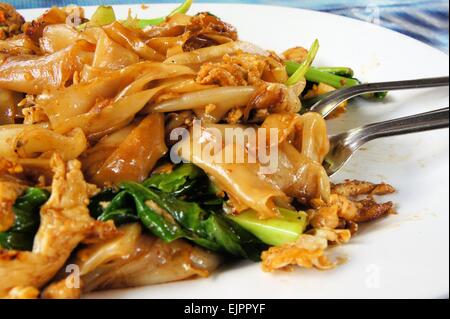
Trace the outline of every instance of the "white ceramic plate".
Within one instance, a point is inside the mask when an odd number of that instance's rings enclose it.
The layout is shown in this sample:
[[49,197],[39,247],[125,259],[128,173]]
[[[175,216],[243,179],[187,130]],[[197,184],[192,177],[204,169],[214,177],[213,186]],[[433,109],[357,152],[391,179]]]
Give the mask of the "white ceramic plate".
[[[449,130],[430,132],[369,142],[334,180],[338,181],[348,178],[391,183],[399,192],[387,198],[397,203],[398,214],[366,226],[348,245],[334,249],[334,253],[348,256],[348,262],[334,270],[326,272],[300,269],[291,273],[264,273],[258,264],[243,262],[220,270],[209,278],[140,288],[95,293],[88,296],[95,298],[383,298],[433,298],[448,297],[449,291]],[[323,13],[287,8],[265,6],[197,4],[191,12],[209,11],[237,27],[241,38],[278,52],[297,45],[308,47],[316,37],[322,44],[317,61],[317,65],[340,65],[353,67],[358,77],[364,81],[398,80],[448,75],[449,59],[446,54],[405,36],[371,24]],[[357,100],[344,117],[329,122],[330,132],[334,133],[367,123],[403,116],[448,106],[449,89],[430,89],[390,93],[387,103],[368,103]],[[151,5],[145,11],[139,6],[132,6],[133,13],[155,17],[169,12],[173,5]],[[116,11],[121,18],[126,18],[129,6],[118,6]],[[23,10],[27,18],[37,17],[43,10]],[[87,8],[88,17],[94,8]]]

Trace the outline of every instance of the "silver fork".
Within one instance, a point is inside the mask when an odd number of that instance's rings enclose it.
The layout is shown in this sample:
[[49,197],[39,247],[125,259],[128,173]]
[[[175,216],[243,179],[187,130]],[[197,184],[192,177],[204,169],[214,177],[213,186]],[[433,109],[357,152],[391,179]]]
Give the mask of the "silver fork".
[[433,78],[413,80],[386,82],[363,84],[351,87],[340,89],[308,100],[304,102],[304,106],[311,111],[318,112],[324,117],[328,115],[342,103],[354,97],[370,93],[374,93],[387,91],[425,88],[449,86],[449,77],[439,77],[437,78]]
[[438,110],[401,118],[381,122],[367,125],[359,128],[353,129],[347,132],[332,136],[330,139],[330,150],[323,164],[329,176],[334,174],[343,167],[343,166],[361,146],[370,141],[379,138],[406,134],[445,128],[449,127],[449,108],[444,108]]

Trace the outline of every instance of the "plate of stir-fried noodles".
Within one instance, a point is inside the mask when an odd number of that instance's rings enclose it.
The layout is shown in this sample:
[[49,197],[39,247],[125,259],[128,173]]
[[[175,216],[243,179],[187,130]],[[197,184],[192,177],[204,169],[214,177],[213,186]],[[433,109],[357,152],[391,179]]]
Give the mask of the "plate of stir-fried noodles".
[[269,6],[194,4],[189,0],[177,5],[70,7],[18,11],[8,3],[0,3],[0,298],[194,298],[441,297],[448,294],[448,132],[440,131],[379,140],[366,144],[337,175],[329,177],[323,163],[330,147],[329,136],[362,125],[439,108],[448,105],[448,89],[371,94],[342,104],[327,118],[308,110],[305,101],[327,93],[366,82],[395,80],[446,75],[449,56],[415,40],[368,23],[317,12]]

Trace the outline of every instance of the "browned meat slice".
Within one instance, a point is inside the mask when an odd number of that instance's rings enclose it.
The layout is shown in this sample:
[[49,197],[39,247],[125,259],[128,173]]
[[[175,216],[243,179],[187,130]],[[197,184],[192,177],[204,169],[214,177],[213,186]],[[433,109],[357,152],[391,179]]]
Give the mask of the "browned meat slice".
[[186,28],[187,31],[184,36],[185,36],[186,40],[183,46],[183,51],[190,51],[214,45],[226,43],[226,41],[236,41],[238,38],[236,29],[232,26],[222,21],[215,16],[209,13],[199,13],[191,19]]
[[106,238],[116,235],[116,228],[111,224],[101,223],[94,220],[90,217],[88,208],[89,198],[97,188],[85,183],[78,160],[64,163],[59,156],[55,155],[52,160],[52,165],[54,173],[51,198],[41,209],[41,224],[35,239],[32,252],[9,251],[0,249],[0,294],[0,298],[9,296],[14,288],[29,287],[40,288],[50,281],[61,268],[77,246],[86,239],[95,237]]
[[32,39],[35,43],[39,43],[39,39],[42,37],[45,27],[49,25],[65,23],[67,18],[67,13],[62,9],[57,7],[53,7],[47,11],[37,19],[23,25],[23,29],[24,33]]
[[25,21],[23,17],[19,14],[13,6],[7,3],[0,2],[0,40],[5,39],[13,35],[17,34],[21,32],[21,28]]
[[388,184],[383,183],[377,184],[372,183],[363,181],[351,180],[347,180],[343,183],[332,185],[332,193],[333,193],[348,197],[350,196],[369,195],[383,195],[390,194],[395,192],[395,188]]
[[0,232],[6,231],[13,225],[15,218],[12,208],[18,196],[20,196],[27,186],[19,179],[15,177],[16,173],[22,173],[22,167],[3,158],[0,158]]

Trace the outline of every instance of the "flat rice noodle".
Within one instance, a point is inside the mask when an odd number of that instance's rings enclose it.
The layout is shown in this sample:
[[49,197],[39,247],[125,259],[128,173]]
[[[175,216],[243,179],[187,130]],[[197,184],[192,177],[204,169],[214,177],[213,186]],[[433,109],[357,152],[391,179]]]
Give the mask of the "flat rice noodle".
[[177,37],[158,37],[150,39],[146,43],[147,45],[152,48],[160,54],[167,57],[167,53],[171,48],[176,47],[180,47],[183,45],[183,41],[181,38]]
[[11,55],[31,55],[40,54],[41,52],[40,48],[27,36],[25,34],[21,34],[4,40],[0,40],[0,53]]
[[319,114],[311,112],[303,115],[293,114],[271,114],[260,127],[267,129],[274,128],[278,129],[278,140],[274,142],[278,144],[279,150],[278,154],[279,156],[277,170],[274,174],[267,175],[266,178],[288,195],[296,198],[302,202],[309,203],[310,200],[319,198],[328,201],[330,197],[330,184],[329,179],[325,170],[321,164],[329,149],[329,143],[325,121]]
[[97,40],[96,49],[92,66],[99,68],[120,69],[135,63],[139,62],[139,56],[129,49],[126,48],[111,40],[103,30],[99,29],[100,34]]
[[301,153],[310,159],[319,163],[322,163],[329,151],[330,145],[327,133],[327,127],[325,121],[320,114],[313,112],[309,112],[302,116],[303,123],[302,134],[302,144]]
[[138,124],[138,122],[135,122],[117,131],[105,136],[99,140],[97,144],[93,147],[87,150],[81,159],[86,176],[93,176],[100,168],[106,160],[119,146],[127,137]]
[[28,56],[8,57],[0,66],[0,88],[31,94],[39,94],[46,90],[63,87],[68,80],[72,79],[74,72],[81,70],[84,64],[90,64],[92,60],[92,55],[93,49],[92,45],[85,41],[78,41],[71,46],[63,50],[50,55],[40,57],[34,56]]
[[59,153],[64,160],[69,160],[77,158],[87,147],[87,140],[81,129],[75,129],[67,135],[62,135],[38,125],[7,125],[5,126],[0,126],[0,157],[4,157],[8,159],[15,159],[20,158],[25,159],[36,158],[42,155],[49,155],[55,152]]
[[0,89],[0,125],[9,124],[15,124],[16,116],[19,115],[20,111],[18,107],[18,104],[23,98],[22,94],[8,90]]
[[150,82],[157,80],[171,79],[177,77],[186,75],[190,75],[194,76],[195,72],[191,69],[185,66],[170,66],[160,63],[155,63],[147,62],[146,67],[146,72],[142,76],[137,79],[121,92],[116,98],[116,100],[130,94],[136,93],[143,90],[148,86]]
[[88,274],[103,265],[114,260],[122,258],[133,253],[136,245],[142,233],[142,228],[140,224],[135,223],[133,224],[125,225],[117,229],[120,231],[118,236],[105,242],[91,245],[81,250],[77,253],[76,263],[80,268],[80,275],[83,276]]
[[278,128],[278,139],[277,143],[281,144],[286,141],[294,145],[301,154],[318,163],[322,163],[329,150],[329,142],[325,120],[318,113],[310,112],[302,115],[286,113],[280,114],[271,114],[264,122],[261,127],[266,129],[273,128]]
[[278,163],[276,171],[271,174],[265,175],[265,179],[289,196],[295,198],[305,204],[309,204],[312,199],[321,199],[328,203],[330,196],[330,183],[329,178],[323,166],[317,162],[310,159],[306,156],[300,153],[294,146],[286,141],[279,145],[278,156]]
[[180,81],[172,86],[170,88],[170,92],[180,94],[185,94],[185,93],[201,91],[214,88],[218,87],[215,85],[206,85],[200,84],[193,79],[191,78],[187,78],[184,80]]
[[50,154],[57,153],[66,161],[78,158],[87,148],[87,140],[82,130],[78,128],[76,128],[64,136],[51,130],[44,128],[30,128],[21,132],[16,136],[15,143],[15,149],[20,158],[35,158],[42,155],[46,155],[46,157],[50,157]]
[[73,27],[65,24],[60,24],[56,25],[50,25],[45,28],[43,36],[40,40],[40,44],[43,51],[47,53],[53,53],[69,46],[78,40],[85,40],[96,45],[96,47],[92,67],[112,69],[120,69],[135,63],[139,62],[139,56],[129,49],[122,46],[111,40],[102,28],[98,27],[89,28],[81,32],[77,30]]
[[15,139],[17,135],[25,129],[33,126],[30,125],[4,125],[0,127],[0,158],[3,157],[9,160],[16,159],[18,157],[15,151],[14,144]]
[[51,54],[65,49],[69,47],[74,43],[79,40],[84,40],[94,44],[96,43],[96,39],[85,32],[78,31],[72,26],[65,24],[53,24],[45,27],[42,37],[39,40],[40,48],[44,53]]
[[203,48],[189,52],[181,53],[170,57],[163,62],[169,64],[177,64],[188,65],[192,67],[198,66],[206,62],[219,60],[226,54],[231,54],[242,51],[242,52],[261,55],[264,56],[269,56],[269,53],[258,47],[250,43],[246,42],[236,41],[231,42],[220,45]]
[[79,266],[84,293],[98,290],[144,286],[182,280],[194,277],[206,277],[221,264],[221,260],[218,256],[190,244],[183,240],[177,240],[170,243],[166,243],[156,237],[145,234],[139,224],[131,224],[120,227],[120,234],[113,239],[79,250],[73,263]]
[[186,32],[186,27],[190,22],[192,17],[188,15],[179,13],[167,18],[163,24],[156,26],[150,26],[146,27],[143,31],[149,38],[166,37],[176,37],[181,35]]
[[[277,207],[290,208],[290,200],[284,192],[268,181],[262,173],[262,166],[256,159],[251,161],[248,154],[245,150],[245,144],[241,144],[237,142],[222,146],[223,140],[217,140],[216,136],[204,127],[200,136],[195,136],[191,133],[190,138],[186,138],[177,145],[174,151],[179,151],[181,157],[185,160],[195,164],[203,170],[219,188],[226,192],[238,205],[241,209],[248,208],[253,208],[261,219],[276,217],[279,213]],[[227,161],[224,159],[230,154],[234,154],[233,160]],[[214,125],[213,128],[221,129],[221,125]],[[228,127],[236,127],[228,125],[223,125],[223,128]],[[244,159],[244,161],[237,161],[238,158]],[[208,145],[214,145],[211,149]],[[215,150],[214,146],[219,146]],[[181,146],[181,150],[176,148]]]
[[[121,96],[125,96],[127,92],[134,91],[129,87],[142,89],[147,82],[141,80],[142,76],[149,81],[152,79],[156,79],[176,74],[179,69],[187,70],[185,67],[173,68],[170,69],[166,66],[159,63],[141,62],[130,66],[121,70],[112,71],[110,70],[101,72],[103,76],[95,77],[88,81],[73,85],[67,88],[52,92],[42,103],[38,103],[42,109],[44,109],[51,122],[53,128],[61,126],[70,118],[84,114],[88,112],[98,103],[105,100],[112,99],[118,100]],[[133,82],[138,83],[130,86]],[[136,84],[142,84],[140,87]]]
[[[249,86],[235,87],[222,87],[202,90],[197,92],[187,93],[178,98],[162,102],[151,107],[152,110],[156,112],[173,112],[193,109],[196,110],[198,116],[203,120],[214,123],[219,121],[233,108],[246,106],[255,92],[256,92],[256,88]],[[204,108],[211,103],[216,107],[208,113],[204,112]]]
[[126,96],[121,98],[116,101],[112,101],[106,105],[98,105],[86,113],[65,119],[60,126],[53,128],[59,132],[66,132],[77,127],[81,128],[90,139],[96,139],[124,127],[130,123],[138,112],[152,99],[155,94],[164,89],[164,87],[158,87],[156,88],[147,90]]
[[167,79],[160,81],[160,85],[170,84],[167,88],[152,100],[152,103],[149,103],[140,113],[146,114],[152,111],[153,104],[161,104],[162,102],[172,100],[178,98],[182,95],[195,92],[212,89],[218,87],[215,85],[206,85],[200,84],[196,82],[193,76],[186,75],[174,78]]
[[147,178],[156,163],[167,151],[165,143],[164,116],[156,113],[147,116],[131,132],[119,146],[106,160],[97,172],[90,178],[95,184],[104,186],[117,184],[123,181],[131,181],[142,182]]
[[191,92],[191,87],[195,92],[195,88],[199,89],[200,88],[208,88],[217,87],[213,85],[204,85],[196,83],[195,79],[196,75],[195,73],[191,74],[181,75],[180,76],[163,79],[158,81],[158,85],[169,84],[171,84],[170,89],[171,92],[177,91],[178,93],[181,92]]
[[86,83],[80,83],[67,88],[52,92],[51,98],[47,98],[48,102],[40,105],[47,115],[53,127],[57,127],[63,123],[68,118],[86,113],[94,106],[97,101],[113,98],[124,88],[135,79],[136,74],[127,69],[111,73],[106,77],[96,78]]
[[111,39],[119,44],[124,47],[129,49],[133,51],[142,58],[146,60],[157,61],[164,61],[164,56],[160,54],[146,44],[147,36],[142,32],[134,29],[130,29],[126,27],[122,24],[118,22],[115,22],[111,24],[103,27],[104,30]]

